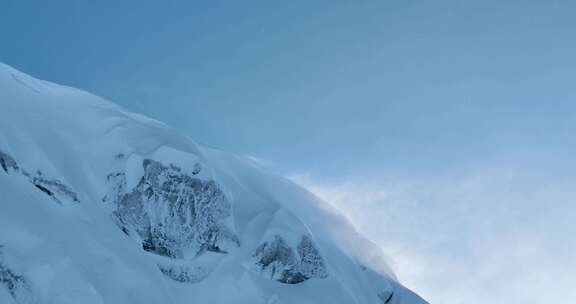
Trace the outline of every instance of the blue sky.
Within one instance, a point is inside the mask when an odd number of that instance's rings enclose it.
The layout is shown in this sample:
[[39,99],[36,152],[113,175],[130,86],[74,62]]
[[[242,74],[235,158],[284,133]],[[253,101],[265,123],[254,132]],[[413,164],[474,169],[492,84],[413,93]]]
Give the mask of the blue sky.
[[[0,4],[0,60],[39,78],[82,88],[112,100],[132,110],[163,120],[204,144],[255,157],[269,168],[292,178],[339,206],[359,227],[398,261],[400,276],[435,303],[479,303],[481,298],[496,303],[542,303],[539,296],[559,293],[558,280],[575,282],[561,270],[573,265],[576,244],[569,232],[573,230],[576,146],[573,139],[576,122],[576,3],[572,1],[123,1],[51,1],[3,0]],[[521,287],[534,285],[549,289],[544,293]],[[505,263],[513,258],[518,264]]]

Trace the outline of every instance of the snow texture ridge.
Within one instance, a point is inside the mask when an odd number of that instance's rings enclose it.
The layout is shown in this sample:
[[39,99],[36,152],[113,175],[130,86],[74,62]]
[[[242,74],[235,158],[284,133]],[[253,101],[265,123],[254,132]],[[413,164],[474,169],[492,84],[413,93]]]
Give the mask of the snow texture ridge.
[[349,304],[422,304],[426,302],[400,284],[389,267],[379,248],[359,235],[349,222],[332,207],[286,179],[269,174],[247,159],[199,145],[161,122],[133,113],[87,92],[36,79],[0,63],[0,304],[56,304],[79,303],[91,304],[200,303],[300,304],[313,303]]

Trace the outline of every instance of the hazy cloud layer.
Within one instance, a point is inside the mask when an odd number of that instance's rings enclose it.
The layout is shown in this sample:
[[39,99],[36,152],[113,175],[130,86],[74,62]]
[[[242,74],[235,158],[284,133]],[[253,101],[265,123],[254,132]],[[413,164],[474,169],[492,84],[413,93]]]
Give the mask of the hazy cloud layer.
[[498,304],[521,303],[569,303],[576,295],[576,291],[571,287],[576,281],[576,242],[573,237],[576,225],[569,219],[576,209],[573,205],[576,195],[576,180],[567,178],[542,178],[530,172],[499,169],[464,176],[430,180],[399,180],[389,179],[348,181],[336,184],[325,184],[305,175],[293,175],[292,179],[341,209],[364,234],[379,244],[392,259],[400,280],[433,303],[454,304],[494,303]]

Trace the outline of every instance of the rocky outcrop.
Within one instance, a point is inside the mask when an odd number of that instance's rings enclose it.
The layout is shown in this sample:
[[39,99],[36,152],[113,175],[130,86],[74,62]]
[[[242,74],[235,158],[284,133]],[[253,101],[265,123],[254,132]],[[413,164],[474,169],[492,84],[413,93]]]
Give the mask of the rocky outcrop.
[[[155,160],[145,159],[142,164],[144,172],[137,185],[132,189],[127,189],[125,174],[121,172],[109,175],[108,180],[110,184],[109,191],[102,201],[113,204],[113,216],[123,231],[128,234],[135,234],[142,242],[143,249],[161,256],[177,259],[190,259],[201,255],[206,252],[226,253],[233,248],[239,246],[238,238],[224,222],[231,214],[231,204],[215,181],[196,177],[200,170],[197,166],[190,173],[186,173],[179,167],[172,164],[166,166]],[[204,275],[183,266],[173,267],[161,267],[164,274],[178,281],[196,281]]]
[[9,170],[18,171],[19,168],[16,162],[12,157],[7,154],[0,151],[0,167],[7,173],[9,173]]
[[36,188],[52,198],[57,203],[61,204],[65,201],[79,202],[77,194],[68,186],[59,180],[57,179],[52,179],[44,176],[42,172],[38,170],[35,175],[30,174],[28,171],[20,167],[16,161],[9,155],[1,151],[0,152],[0,167],[7,173],[15,172],[25,176]]
[[33,296],[31,288],[28,282],[25,277],[21,275],[16,273],[7,266],[9,265],[5,265],[3,257],[2,246],[0,246],[0,288],[6,288],[8,292],[12,297],[16,303],[21,304],[31,304],[36,303]]
[[183,283],[196,283],[201,281],[205,278],[210,274],[209,270],[202,266],[196,265],[174,264],[162,263],[158,263],[158,266],[162,273],[168,277],[176,281]]
[[74,202],[79,202],[77,194],[73,191],[66,185],[60,181],[56,179],[49,179],[43,176],[42,171],[37,171],[36,176],[32,176],[25,174],[29,177],[31,182],[39,189],[45,193],[50,196],[56,201],[61,204],[63,200],[68,200]]
[[377,294],[378,298],[380,299],[383,304],[389,304],[392,299],[394,295],[393,291],[389,290],[383,290]]
[[272,240],[262,243],[255,251],[253,255],[255,265],[261,273],[273,280],[288,284],[297,284],[312,278],[326,278],[328,275],[323,259],[311,240],[308,236],[303,235],[295,251],[280,235],[275,235]]

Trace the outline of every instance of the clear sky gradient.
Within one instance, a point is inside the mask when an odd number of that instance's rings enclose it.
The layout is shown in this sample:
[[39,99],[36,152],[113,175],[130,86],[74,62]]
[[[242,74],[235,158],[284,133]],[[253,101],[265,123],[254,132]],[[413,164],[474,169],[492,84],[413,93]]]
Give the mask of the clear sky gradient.
[[270,169],[290,177],[339,206],[363,232],[380,244],[397,262],[400,278],[435,304],[506,303],[568,303],[576,292],[562,282],[576,283],[576,276],[565,271],[569,267],[576,269],[575,219],[576,156],[576,1],[568,1],[232,1],[58,1],[0,0],[0,60],[39,78],[82,88],[175,126],[199,142],[256,158]]

